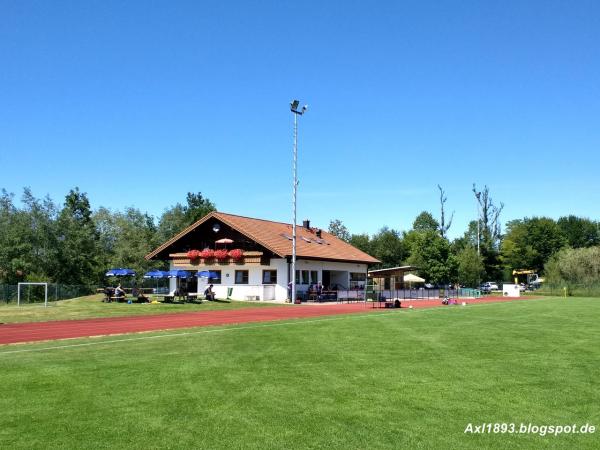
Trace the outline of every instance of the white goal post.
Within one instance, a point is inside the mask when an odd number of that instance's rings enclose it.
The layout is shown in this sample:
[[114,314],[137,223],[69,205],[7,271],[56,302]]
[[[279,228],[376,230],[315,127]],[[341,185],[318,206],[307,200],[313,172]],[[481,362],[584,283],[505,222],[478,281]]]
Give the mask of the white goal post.
[[45,287],[45,299],[44,306],[47,307],[48,305],[48,283],[38,282],[19,282],[18,284],[17,301],[17,305],[20,306],[21,292],[21,286],[24,285],[41,285]]

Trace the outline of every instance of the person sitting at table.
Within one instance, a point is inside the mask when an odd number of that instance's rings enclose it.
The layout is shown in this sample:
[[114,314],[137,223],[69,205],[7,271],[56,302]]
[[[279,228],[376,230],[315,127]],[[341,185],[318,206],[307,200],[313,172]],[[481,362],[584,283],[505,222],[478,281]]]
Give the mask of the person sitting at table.
[[215,294],[213,290],[212,291],[213,285],[214,284],[211,284],[205,289],[204,294],[206,300],[213,301],[215,300]]
[[122,288],[120,284],[116,287],[114,294],[115,297],[120,298],[125,298],[126,294],[125,292]]
[[137,298],[137,301],[141,303],[149,302],[149,298],[146,296],[145,296],[143,292],[136,287],[135,286],[132,290],[132,296],[135,298]]
[[111,297],[115,296],[114,295],[114,289],[111,287],[106,287],[104,290],[105,298],[102,300],[105,302],[111,302]]

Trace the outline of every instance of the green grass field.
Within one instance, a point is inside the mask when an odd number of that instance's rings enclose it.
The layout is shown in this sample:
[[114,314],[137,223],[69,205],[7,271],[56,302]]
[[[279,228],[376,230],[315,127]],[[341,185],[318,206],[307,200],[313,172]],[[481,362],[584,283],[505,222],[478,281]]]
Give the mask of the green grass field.
[[513,448],[600,448],[600,431],[588,435],[464,434],[468,423],[530,423],[540,425],[591,424],[600,427],[600,302],[592,298],[535,300],[431,309],[390,311],[316,319],[199,329],[0,347],[0,447],[15,449],[82,448],[334,449],[431,448],[456,449]]
[[201,311],[271,306],[286,306],[286,305],[262,302],[230,301],[221,300],[213,302],[193,303],[170,303],[148,304],[134,303],[130,304],[124,303],[102,303],[103,295],[98,294],[84,297],[50,303],[48,307],[44,307],[42,303],[19,306],[12,304],[0,304],[0,322],[7,323],[79,319],[149,314]]

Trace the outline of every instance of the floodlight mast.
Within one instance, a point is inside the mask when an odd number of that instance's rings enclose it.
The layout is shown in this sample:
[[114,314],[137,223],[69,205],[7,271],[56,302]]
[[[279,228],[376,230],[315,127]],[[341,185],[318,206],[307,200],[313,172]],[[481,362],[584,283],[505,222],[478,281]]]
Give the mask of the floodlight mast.
[[[481,196],[481,192],[476,192],[477,206],[477,250],[478,256],[479,258],[481,254],[480,249],[480,238],[481,230],[480,232],[481,224],[481,215],[480,210]],[[480,275],[478,275],[478,286],[479,288],[481,284]]]
[[476,192],[477,206],[477,250],[479,256],[480,254],[480,225],[481,221],[480,204],[480,198],[481,194],[479,191],[477,194]]
[[300,103],[298,100],[293,100],[290,104],[290,109],[294,116],[294,135],[293,158],[293,211],[292,234],[292,249],[291,290],[291,303],[294,304],[296,299],[296,248],[297,242],[296,233],[297,211],[297,188],[298,184],[297,173],[297,149],[298,127],[298,116],[302,116],[309,106],[304,105],[301,110],[297,110]]

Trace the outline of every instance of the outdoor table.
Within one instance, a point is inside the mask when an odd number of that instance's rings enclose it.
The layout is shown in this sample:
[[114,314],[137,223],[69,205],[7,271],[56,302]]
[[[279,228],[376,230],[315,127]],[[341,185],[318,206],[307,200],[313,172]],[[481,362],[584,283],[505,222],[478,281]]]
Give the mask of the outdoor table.
[[175,295],[165,294],[157,294],[156,297],[162,298],[164,302],[173,302],[175,299]]
[[186,295],[186,299],[189,300],[194,300],[194,299],[202,301],[203,294],[202,293],[194,292],[192,293],[187,293]]

